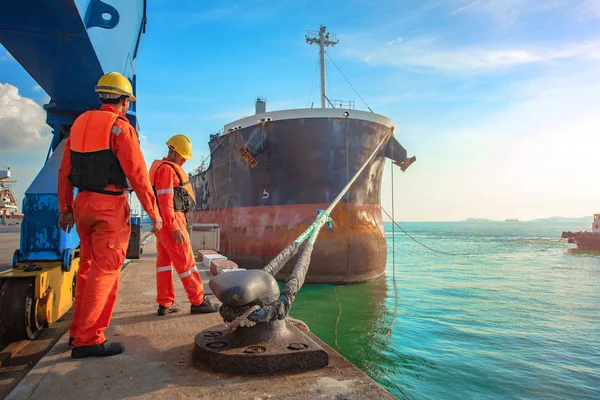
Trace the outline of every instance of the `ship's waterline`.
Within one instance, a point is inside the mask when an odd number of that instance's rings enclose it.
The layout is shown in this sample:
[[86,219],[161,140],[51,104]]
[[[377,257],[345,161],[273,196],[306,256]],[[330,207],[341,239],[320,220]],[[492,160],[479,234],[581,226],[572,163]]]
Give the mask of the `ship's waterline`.
[[[348,203],[342,203],[335,208],[331,215],[336,225],[332,228],[322,228],[313,251],[307,282],[340,283],[352,283],[370,280],[382,275],[385,269],[387,249],[383,228],[380,206],[376,205],[360,205]],[[235,208],[216,210],[200,211],[193,214],[191,223],[217,223],[220,228],[220,252],[246,268],[262,268],[288,244],[294,240],[311,225],[316,216],[316,210],[326,208],[328,204],[297,205]],[[287,277],[294,262],[293,259],[280,273],[278,277]]]

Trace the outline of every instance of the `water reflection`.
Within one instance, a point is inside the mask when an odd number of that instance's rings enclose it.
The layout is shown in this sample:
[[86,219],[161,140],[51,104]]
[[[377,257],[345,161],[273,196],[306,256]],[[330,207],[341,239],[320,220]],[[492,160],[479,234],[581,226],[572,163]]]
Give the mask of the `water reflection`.
[[394,295],[392,286],[388,285],[386,276],[382,276],[374,280],[366,283],[342,286],[323,284],[307,284],[301,290],[291,310],[291,316],[307,322],[312,332],[351,362],[396,395],[401,395],[394,385],[394,376],[399,370],[418,378],[423,368],[435,369],[435,364],[415,354],[404,354],[398,350],[398,338],[403,337],[402,328],[395,324],[393,336],[389,331],[394,307]]

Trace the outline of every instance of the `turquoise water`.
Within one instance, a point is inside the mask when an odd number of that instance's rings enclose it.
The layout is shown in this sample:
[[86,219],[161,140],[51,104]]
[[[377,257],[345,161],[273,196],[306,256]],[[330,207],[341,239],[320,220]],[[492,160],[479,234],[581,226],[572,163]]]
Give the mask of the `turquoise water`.
[[[391,224],[386,224],[389,251],[386,276],[369,283],[340,287],[332,285],[304,285],[290,314],[307,322],[313,332],[335,349],[335,328],[339,310],[334,291],[335,287],[342,311],[337,328],[337,347],[355,364],[399,398],[404,398],[398,387],[411,399],[600,399],[600,253],[578,253],[564,240],[548,250],[538,251],[555,243],[563,231],[587,230],[591,223],[544,223],[522,222],[472,223],[401,223],[402,227],[418,240],[434,248],[453,253],[488,253],[474,256],[452,256],[435,253],[422,247],[400,232],[392,235]],[[393,319],[396,299],[393,280],[392,246],[395,250],[397,310]],[[385,334],[393,321],[388,341]]]

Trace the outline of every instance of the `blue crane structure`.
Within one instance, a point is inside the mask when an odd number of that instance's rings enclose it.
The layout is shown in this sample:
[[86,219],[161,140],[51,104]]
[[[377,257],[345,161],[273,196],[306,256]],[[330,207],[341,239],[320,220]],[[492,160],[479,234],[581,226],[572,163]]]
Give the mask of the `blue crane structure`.
[[[47,123],[52,129],[53,135],[45,164],[25,193],[23,204],[24,221],[21,228],[20,245],[13,258],[13,269],[0,274],[0,334],[16,339],[32,339],[41,328],[55,321],[71,307],[74,290],[74,274],[79,265],[78,254],[79,239],[74,228],[69,234],[58,228],[59,205],[57,189],[57,178],[66,139],[74,120],[83,112],[101,106],[94,88],[99,78],[106,72],[119,72],[131,80],[135,94],[136,88],[135,64],[146,23],[146,0],[19,0],[2,2],[0,6],[0,42],[51,98],[44,108],[47,113]],[[139,128],[133,101],[127,115],[134,128]]]
[[[58,214],[57,175],[63,151],[62,141],[68,136],[72,123],[82,112],[101,106],[97,95],[93,90],[98,78],[106,72],[117,71],[131,79],[135,94],[136,80],[134,72],[137,54],[146,23],[146,0],[113,1],[91,0],[20,0],[5,2],[0,13],[0,42],[50,97],[51,101],[43,107],[47,113],[47,124],[53,129],[53,137],[45,164],[26,192],[23,207],[24,219],[21,231],[20,249],[14,254],[13,267],[20,261],[60,260],[67,263],[79,241],[74,229],[69,234],[57,229]],[[127,116],[134,127],[138,127],[134,101]]]

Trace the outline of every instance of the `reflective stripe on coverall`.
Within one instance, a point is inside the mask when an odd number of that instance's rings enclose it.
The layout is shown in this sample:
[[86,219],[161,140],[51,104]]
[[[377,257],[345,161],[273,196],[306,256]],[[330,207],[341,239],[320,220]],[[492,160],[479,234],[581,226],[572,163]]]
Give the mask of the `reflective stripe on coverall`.
[[[103,331],[108,327],[116,301],[120,271],[124,261],[130,234],[129,207],[126,194],[117,196],[85,191],[80,192],[73,202],[73,187],[68,178],[71,171],[71,142],[86,143],[84,151],[93,152],[95,143],[101,143],[103,138],[110,134],[110,146],[143,207],[152,219],[156,219],[155,199],[150,183],[145,163],[136,132],[125,117],[115,107],[108,105],[102,105],[101,110],[120,115],[116,120],[107,113],[89,111],[81,115],[73,124],[70,135],[66,142],[58,178],[58,193],[61,212],[73,212],[77,231],[80,239],[80,265],[77,276],[73,320],[70,330],[70,336],[74,338],[73,345],[77,347],[101,344],[106,340]],[[110,184],[103,189],[110,191],[124,191],[114,185]]]
[[[169,307],[173,305],[175,298],[175,292],[172,272],[173,266],[180,278],[187,293],[190,304],[199,305],[203,302],[204,293],[202,280],[196,267],[196,263],[186,225],[186,217],[184,213],[174,211],[174,203],[173,199],[174,189],[182,183],[172,166],[178,170],[181,177],[188,177],[180,166],[163,158],[163,160],[155,160],[150,169],[150,180],[154,185],[158,202],[160,215],[163,220],[163,229],[156,233],[157,241],[157,258],[156,262],[157,272],[157,303],[165,307]],[[182,231],[186,242],[179,244],[175,243],[171,233],[178,229]]]

